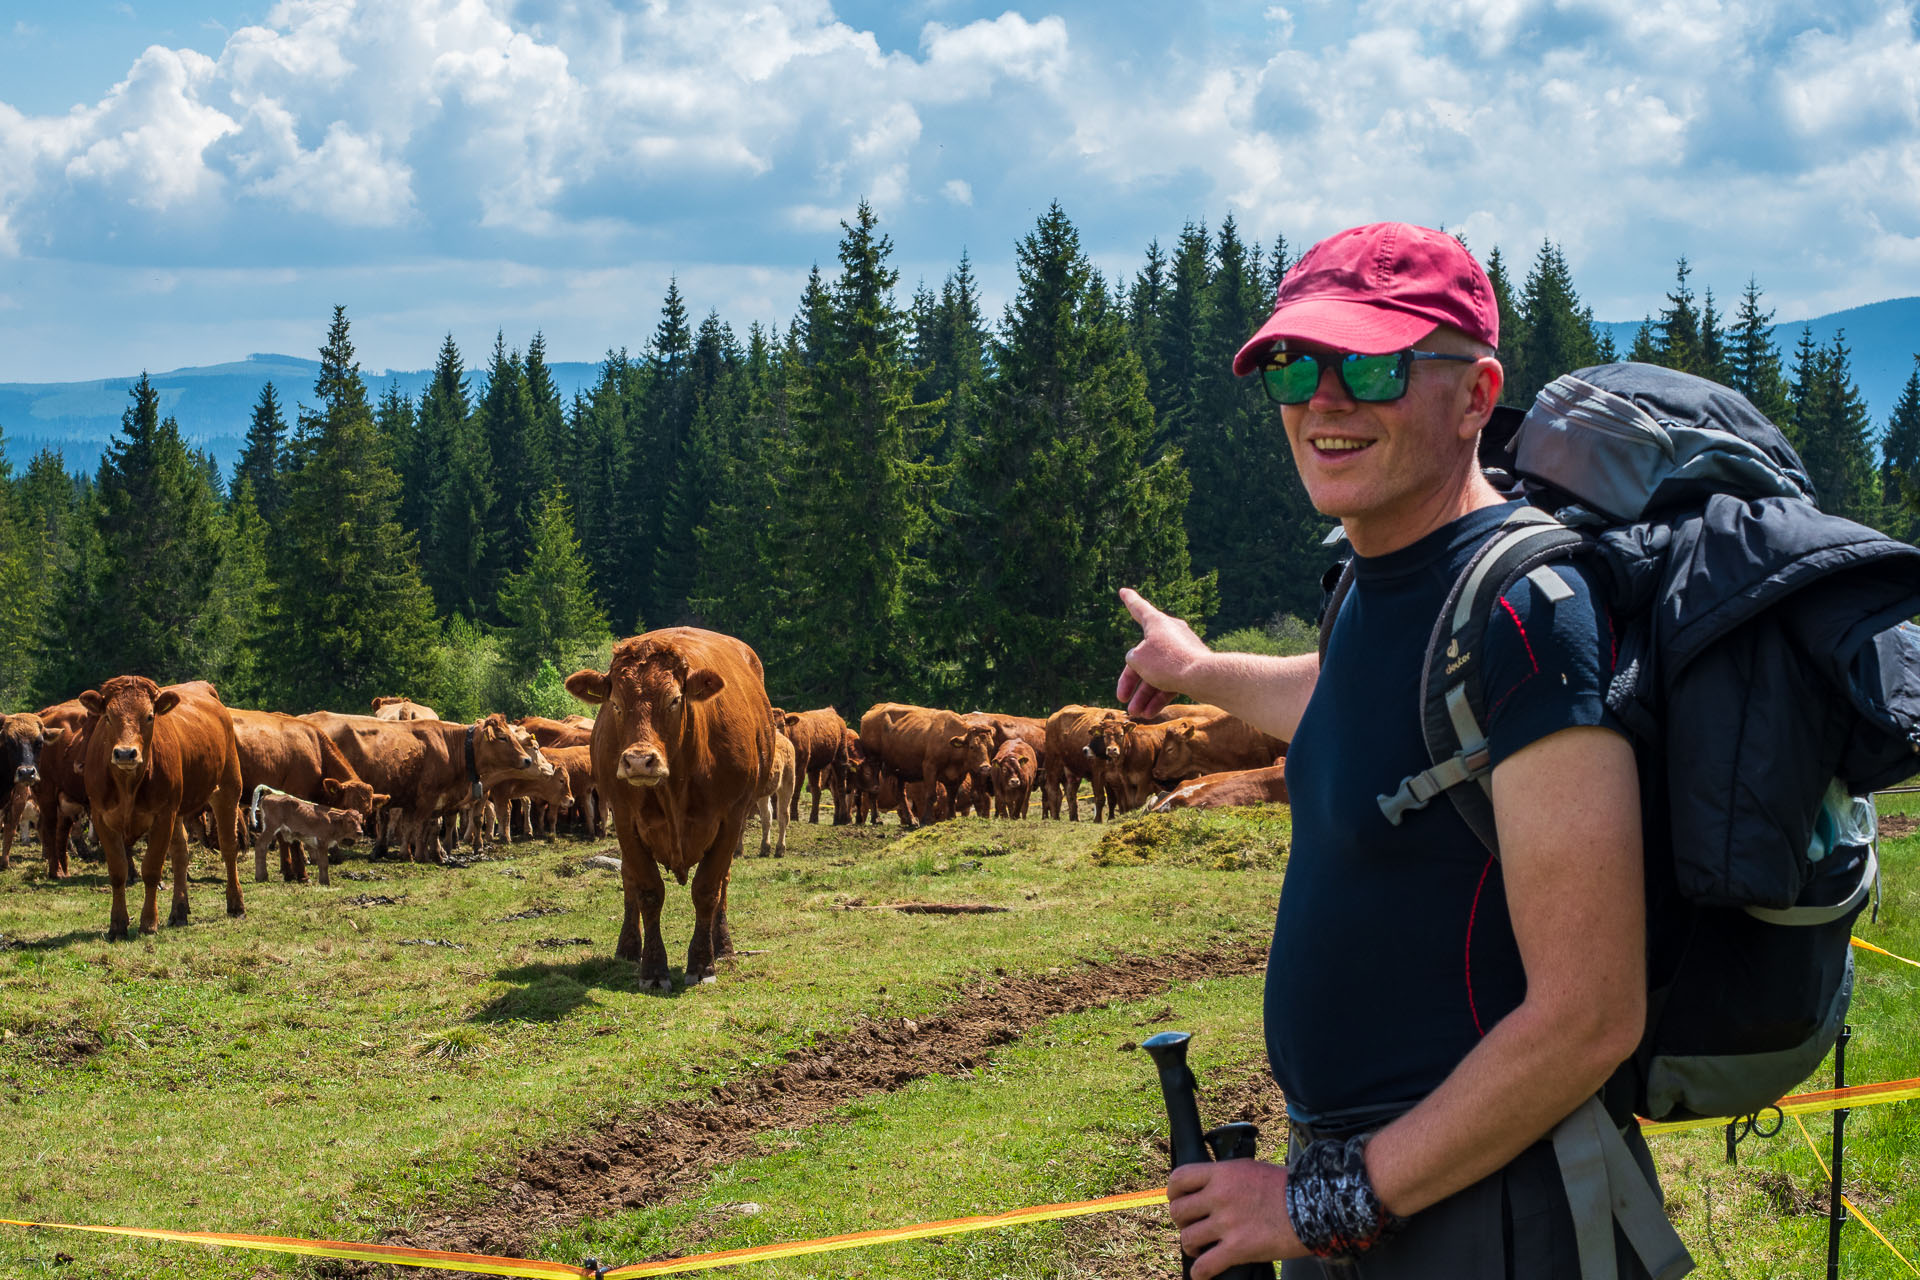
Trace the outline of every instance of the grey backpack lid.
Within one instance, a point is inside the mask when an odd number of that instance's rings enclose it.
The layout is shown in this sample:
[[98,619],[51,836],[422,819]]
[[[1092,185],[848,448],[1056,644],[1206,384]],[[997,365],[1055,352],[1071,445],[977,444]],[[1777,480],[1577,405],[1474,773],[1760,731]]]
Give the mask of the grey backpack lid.
[[1814,498],[1805,465],[1779,429],[1737,392],[1693,375],[1654,365],[1622,363],[1585,368],[1553,380],[1541,391],[1513,440],[1514,470],[1551,510],[1574,502],[1614,522],[1638,521],[1654,510],[1696,503],[1717,492],[1746,497]]

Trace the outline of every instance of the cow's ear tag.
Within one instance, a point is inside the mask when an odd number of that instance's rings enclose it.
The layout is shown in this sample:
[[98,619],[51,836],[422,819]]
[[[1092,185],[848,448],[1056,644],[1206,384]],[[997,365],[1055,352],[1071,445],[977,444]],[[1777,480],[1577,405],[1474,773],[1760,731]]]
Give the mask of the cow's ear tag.
[[157,716],[165,715],[172,710],[179,704],[180,698],[176,692],[169,690],[160,693],[153,702],[153,713]]

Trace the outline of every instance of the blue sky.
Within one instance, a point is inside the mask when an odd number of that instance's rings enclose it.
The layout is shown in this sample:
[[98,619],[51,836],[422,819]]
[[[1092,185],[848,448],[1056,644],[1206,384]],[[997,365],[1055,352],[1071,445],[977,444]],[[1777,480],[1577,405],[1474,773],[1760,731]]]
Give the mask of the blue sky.
[[500,327],[516,345],[541,328],[555,358],[584,359],[647,340],[670,274],[698,313],[713,307],[734,324],[788,319],[810,263],[832,263],[839,221],[864,194],[894,238],[904,286],[940,279],[967,250],[996,305],[1012,286],[1012,244],[1057,197],[1108,272],[1132,272],[1149,238],[1170,242],[1186,220],[1234,217],[1248,236],[1304,244],[1350,223],[1390,217],[1459,229],[1481,253],[1498,244],[1522,271],[1544,236],[1560,242],[1601,318],[1630,319],[1657,308],[1681,253],[1724,301],[1755,275],[1783,321],[1920,291],[1920,24],[1913,5],[1450,0],[1216,4],[809,1],[433,0],[30,4],[0,0],[0,382],[94,377],[317,347],[332,303],[346,303],[368,367],[424,367],[449,329],[477,362]]

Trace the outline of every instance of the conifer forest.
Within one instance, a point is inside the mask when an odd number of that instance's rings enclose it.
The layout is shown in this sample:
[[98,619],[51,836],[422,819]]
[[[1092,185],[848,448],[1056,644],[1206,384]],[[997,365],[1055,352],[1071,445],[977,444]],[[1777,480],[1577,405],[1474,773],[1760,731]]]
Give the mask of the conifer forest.
[[[1231,218],[1150,244],[1130,277],[1108,278],[1092,264],[1066,211],[1054,204],[1014,247],[1017,287],[1001,315],[987,316],[969,259],[906,294],[877,214],[863,204],[828,262],[812,270],[789,324],[738,329],[670,285],[645,345],[607,351],[592,389],[565,401],[550,374],[542,335],[500,336],[486,354],[441,344],[432,381],[417,400],[368,381],[356,361],[348,307],[316,318],[322,368],[308,402],[264,384],[231,474],[186,441],[143,376],[95,473],[75,474],[56,451],[0,471],[0,708],[41,707],[118,673],[213,681],[230,706],[363,709],[372,695],[409,694],[460,720],[491,710],[558,715],[579,709],[560,682],[623,634],[686,622],[738,635],[769,656],[776,703],[858,711],[877,699],[1043,713],[1070,701],[1104,702],[1134,629],[1114,593],[1125,584],[1199,625],[1216,645],[1274,651],[1305,636],[1318,607],[1329,520],[1314,513],[1294,473],[1277,410],[1229,368],[1234,349],[1265,317],[1296,246],[1249,243]],[[1734,386],[1783,427],[1807,462],[1822,506],[1913,540],[1920,532],[1920,360],[1888,420],[1870,420],[1842,338],[1780,350],[1758,281],[1721,298],[1679,261],[1670,293],[1620,352],[1579,297],[1563,252],[1549,240],[1526,262],[1484,255],[1499,300],[1508,403],[1525,405],[1553,375],[1616,358],[1672,365]]]

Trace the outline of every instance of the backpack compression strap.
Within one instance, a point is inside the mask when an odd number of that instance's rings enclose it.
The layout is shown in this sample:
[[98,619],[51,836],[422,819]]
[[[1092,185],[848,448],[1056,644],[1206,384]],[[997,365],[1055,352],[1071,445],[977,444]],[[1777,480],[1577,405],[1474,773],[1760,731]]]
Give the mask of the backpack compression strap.
[[1424,808],[1438,795],[1446,793],[1468,825],[1491,852],[1498,852],[1491,799],[1490,760],[1484,727],[1485,701],[1479,668],[1486,627],[1496,601],[1522,576],[1552,603],[1571,597],[1571,588],[1547,566],[1551,560],[1564,559],[1588,540],[1539,508],[1524,505],[1511,514],[1468,563],[1450,591],[1430,639],[1421,684],[1423,731],[1432,767],[1403,780],[1395,793],[1377,797],[1387,821],[1398,826],[1407,812]]

